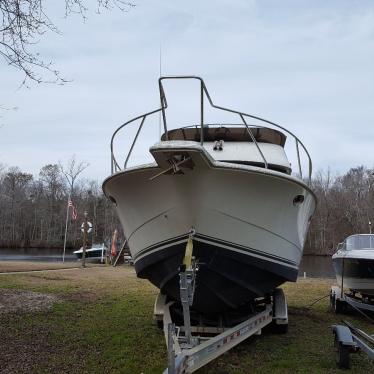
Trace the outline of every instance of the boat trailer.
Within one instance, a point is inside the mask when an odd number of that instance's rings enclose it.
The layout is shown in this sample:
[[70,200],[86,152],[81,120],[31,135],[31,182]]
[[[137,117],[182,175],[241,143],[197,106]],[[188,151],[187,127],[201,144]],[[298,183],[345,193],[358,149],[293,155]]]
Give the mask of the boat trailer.
[[[374,360],[374,337],[355,327],[347,321],[342,320],[342,324],[332,325],[332,329],[334,336],[334,343],[337,366],[344,369],[348,369],[350,366],[350,354],[361,351],[367,354],[370,359]],[[349,293],[344,291],[342,287],[332,285],[330,293],[330,307],[337,314],[347,311],[349,308],[357,311],[367,318],[372,321],[370,317],[364,313],[364,310],[368,312],[374,312],[374,303],[370,300],[351,291]]]
[[168,367],[163,374],[192,373],[251,336],[260,335],[263,328],[272,323],[276,331],[280,333],[287,333],[288,323],[288,313],[286,299],[282,289],[276,289],[271,296],[260,300],[261,308],[256,312],[249,315],[247,319],[233,327],[226,327],[221,324],[217,326],[207,326],[201,321],[197,324],[191,324],[190,308],[193,304],[194,293],[199,265],[198,261],[192,256],[194,231],[192,229],[187,244],[183,263],[179,269],[180,297],[183,315],[183,324],[173,322],[171,308],[175,302],[168,302],[166,295],[160,293],[155,301],[154,316],[159,326],[163,328],[168,354]]
[[350,353],[356,353],[360,351],[366,353],[371,360],[374,360],[374,337],[355,327],[350,323],[346,321],[342,321],[345,325],[333,325],[332,328],[334,336],[334,344],[336,355],[336,362],[339,368],[348,369],[350,366]]
[[342,313],[350,307],[350,308],[360,312],[364,310],[370,312],[374,312],[374,302],[371,300],[351,291],[349,293],[344,291],[342,287],[338,286],[332,286],[330,292],[330,306],[333,311],[337,314]]

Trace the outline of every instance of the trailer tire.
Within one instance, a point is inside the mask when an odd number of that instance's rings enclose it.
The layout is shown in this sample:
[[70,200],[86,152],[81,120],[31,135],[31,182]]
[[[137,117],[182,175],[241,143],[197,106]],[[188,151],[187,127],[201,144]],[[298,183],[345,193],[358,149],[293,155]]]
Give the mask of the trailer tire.
[[335,292],[334,294],[331,290],[330,293],[330,307],[331,311],[335,311]]
[[335,335],[334,346],[335,346],[336,362],[338,367],[344,369],[349,369],[350,367],[350,356],[349,347],[342,344],[338,341],[337,335]]
[[335,314],[339,314],[343,312],[343,302],[335,297],[334,300],[334,305],[333,303],[334,309]]
[[275,321],[273,323],[272,330],[274,333],[279,334],[286,334],[288,331],[288,323],[286,324],[276,324]]
[[157,327],[162,330],[163,330],[164,324],[163,325],[163,320],[156,320]]

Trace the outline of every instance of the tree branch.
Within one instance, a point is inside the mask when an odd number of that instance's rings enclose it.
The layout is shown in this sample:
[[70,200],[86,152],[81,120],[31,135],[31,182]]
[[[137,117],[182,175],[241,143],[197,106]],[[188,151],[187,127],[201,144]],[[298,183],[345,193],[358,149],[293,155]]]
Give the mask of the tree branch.
[[[42,58],[38,52],[34,53],[31,47],[38,44],[38,37],[42,37],[45,33],[49,32],[60,33],[57,27],[44,11],[44,6],[45,0],[0,0],[0,55],[8,65],[21,71],[25,75],[21,85],[27,84],[27,82],[32,81],[39,83],[54,83],[63,84],[68,81],[61,76],[60,72],[54,68],[52,62],[47,62]],[[135,6],[135,4],[121,0],[97,0],[96,4],[98,14],[102,9],[111,10],[115,8],[121,11],[126,12]],[[84,20],[89,9],[86,5],[87,0],[65,0],[65,16],[68,17],[71,13],[80,14]]]

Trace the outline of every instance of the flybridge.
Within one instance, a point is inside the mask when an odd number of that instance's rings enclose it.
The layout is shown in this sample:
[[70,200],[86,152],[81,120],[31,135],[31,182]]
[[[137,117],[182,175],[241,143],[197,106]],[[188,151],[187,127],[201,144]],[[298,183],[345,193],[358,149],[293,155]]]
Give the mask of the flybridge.
[[[282,171],[290,174],[291,170],[289,162],[284,160],[283,154],[274,157],[281,159],[280,164],[275,163],[275,168],[272,158],[273,151],[265,149],[264,143],[277,144],[283,148],[286,137],[282,132],[286,133],[294,140],[297,166],[298,178],[303,179],[302,155],[306,156],[307,164],[305,176],[306,176],[308,185],[310,185],[312,170],[312,164],[310,156],[306,148],[299,138],[283,127],[275,123],[262,118],[238,111],[215,105],[202,78],[195,76],[165,76],[158,79],[161,106],[160,108],[146,113],[136,117],[128,121],[117,128],[112,136],[110,145],[111,149],[111,174],[123,170],[116,158],[114,148],[114,141],[121,130],[133,123],[138,123],[138,127],[132,143],[128,151],[123,164],[123,169],[127,169],[129,160],[147,118],[157,114],[161,115],[164,133],[161,138],[161,141],[169,141],[182,139],[199,142],[201,146],[205,147],[207,142],[224,140],[225,136],[235,142],[240,141],[250,143],[253,150],[252,152],[255,158],[252,163],[248,160],[237,160],[241,163],[246,163],[262,167],[266,169],[273,169]],[[200,84],[200,122],[198,125],[186,127],[175,130],[169,130],[167,123],[167,112],[168,104],[163,84],[164,80],[197,80]],[[236,115],[240,121],[238,125],[224,124],[208,124],[205,120],[205,108],[206,102],[212,108]],[[256,121],[257,125],[248,122]],[[258,136],[260,132],[262,136]]]

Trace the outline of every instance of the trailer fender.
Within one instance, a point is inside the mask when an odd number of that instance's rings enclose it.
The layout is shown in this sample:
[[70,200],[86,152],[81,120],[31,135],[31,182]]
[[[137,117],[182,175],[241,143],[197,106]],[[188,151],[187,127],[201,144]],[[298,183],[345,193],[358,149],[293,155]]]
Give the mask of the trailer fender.
[[333,324],[332,329],[337,341],[342,345],[355,348],[357,346],[356,345],[353,339],[352,334],[350,330],[347,326],[341,325],[334,325]]

